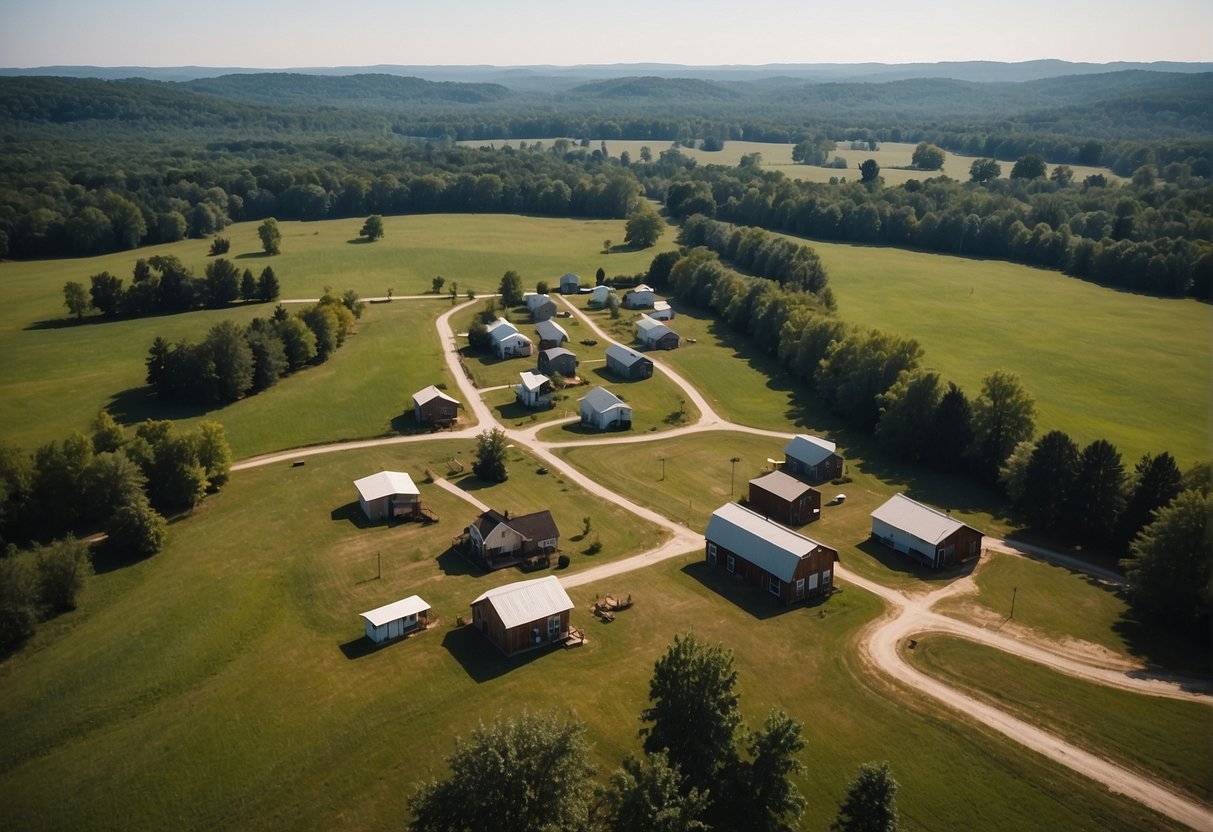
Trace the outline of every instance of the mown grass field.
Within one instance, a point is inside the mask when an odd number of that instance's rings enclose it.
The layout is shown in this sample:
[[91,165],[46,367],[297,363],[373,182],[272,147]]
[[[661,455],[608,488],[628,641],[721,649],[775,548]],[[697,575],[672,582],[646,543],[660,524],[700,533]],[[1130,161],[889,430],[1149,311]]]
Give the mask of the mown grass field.
[[[921,180],[943,174],[962,181],[968,181],[970,166],[977,157],[966,156],[945,151],[945,162],[941,171],[922,171],[909,169],[916,143],[881,142],[878,150],[851,150],[848,143],[839,143],[838,149],[830,154],[830,159],[841,158],[847,162],[846,168],[831,168],[798,164],[792,161],[793,144],[729,140],[721,151],[706,151],[695,148],[678,147],[681,153],[703,165],[737,166],[743,156],[755,153],[761,154],[761,168],[780,171],[790,178],[823,183],[835,178],[856,181],[860,178],[858,165],[868,159],[875,159],[881,168],[881,175],[887,185],[900,185],[912,179]],[[618,158],[625,150],[633,161],[639,161],[641,148],[648,145],[654,158],[672,146],[671,142],[657,141],[607,140],[608,155]],[[1107,168],[1072,165],[1076,182],[1098,172],[1114,182],[1122,179]],[[465,140],[458,144],[474,147],[494,147],[517,146],[518,140]],[[1015,161],[1001,161],[1002,177],[1008,177]],[[593,140],[588,149],[592,151],[601,145],[600,140]],[[554,138],[540,140],[550,150]],[[1046,169],[1051,172],[1054,166],[1049,164]],[[536,140],[525,140],[529,146]]]
[[1213,734],[1213,710],[1203,703],[1162,699],[1109,688],[1065,676],[1033,663],[972,642],[937,634],[919,636],[915,650],[903,653],[918,668],[1028,719],[1145,775],[1170,782],[1207,804],[1213,804],[1213,747],[1208,740]]
[[[351,479],[384,466],[421,474],[467,452],[470,442],[437,442],[315,457],[300,469],[283,464],[236,473],[227,489],[175,525],[169,547],[150,560],[103,570],[88,587],[79,609],[43,628],[27,648],[0,666],[0,826],[10,829],[121,828],[398,829],[407,822],[406,797],[423,777],[443,774],[442,757],[480,721],[527,708],[576,714],[586,721],[601,779],[640,744],[636,733],[653,663],[674,634],[693,629],[698,638],[734,649],[745,718],[756,727],[771,707],[782,707],[805,723],[807,777],[799,781],[809,801],[805,829],[826,826],[858,762],[889,759],[902,786],[899,803],[907,829],[1166,828],[1163,820],[996,737],[972,730],[952,715],[867,682],[849,650],[858,630],[881,613],[878,600],[847,586],[821,607],[777,611],[760,592],[741,590],[698,565],[698,555],[574,591],[574,623],[588,628],[588,646],[502,659],[473,630],[452,625],[485,588],[520,577],[509,571],[482,577],[442,551],[474,509],[433,486],[422,484],[422,496],[443,519],[436,526],[368,526],[358,522]],[[565,534],[588,512],[605,545],[601,556],[573,555],[573,570],[646,546],[646,527],[515,459],[506,485],[477,490],[480,499],[520,510],[550,504]],[[440,627],[401,643],[370,651],[357,613],[417,591],[441,618]],[[598,624],[584,611],[596,593],[632,594],[636,605],[609,625]],[[383,556],[383,578],[376,581],[376,553]]]

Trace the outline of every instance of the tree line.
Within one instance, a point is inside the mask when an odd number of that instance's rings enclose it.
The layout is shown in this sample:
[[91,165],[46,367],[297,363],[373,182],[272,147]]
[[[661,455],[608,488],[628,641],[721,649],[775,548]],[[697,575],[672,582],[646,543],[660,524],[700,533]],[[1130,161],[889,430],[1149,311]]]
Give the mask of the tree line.
[[204,277],[198,277],[174,255],[156,255],[150,258],[136,260],[130,285],[124,288],[122,279],[106,271],[90,276],[88,288],[75,280],[64,284],[64,307],[79,320],[92,309],[109,318],[130,317],[181,312],[199,308],[222,308],[239,299],[248,302],[269,302],[280,295],[280,283],[271,266],[266,266],[256,278],[248,268],[242,270],[222,256],[206,264]]
[[160,336],[154,340],[146,360],[148,384],[161,399],[204,405],[224,405],[273,386],[280,378],[311,365],[325,362],[350,336],[365,306],[351,289],[339,298],[327,288],[318,302],[290,315],[280,304],[270,319],[255,318],[244,328],[230,320],[215,324],[200,343],[194,344],[183,341],[172,343]]
[[103,547],[117,560],[146,557],[160,551],[169,533],[164,514],[189,510],[227,481],[232,457],[222,425],[205,420],[192,431],[178,432],[169,421],[145,421],[130,435],[104,410],[93,421],[90,436],[75,432],[62,441],[51,441],[27,455],[13,446],[0,444],[0,540],[6,547],[0,562],[0,649],[9,650],[33,634],[38,621],[74,607],[77,593],[92,570],[89,547],[77,537],[99,531],[106,535]]
[[[726,267],[714,251],[701,247],[661,254],[651,265],[646,279],[692,305],[712,311],[733,330],[749,338],[760,350],[776,358],[792,377],[858,430],[874,434],[884,450],[902,459],[1003,489],[1018,516],[1029,526],[1067,541],[1139,556],[1133,547],[1157,516],[1182,492],[1185,479],[1168,453],[1143,457],[1132,477],[1126,477],[1118,451],[1104,439],[1095,441],[1080,453],[1069,438],[1057,431],[1036,438],[1034,399],[1014,374],[997,369],[984,378],[978,397],[971,399],[959,386],[922,367],[923,350],[916,340],[843,322],[814,295],[764,278],[744,276]],[[1185,572],[1192,585],[1205,588],[1182,613],[1163,617],[1167,622],[1186,621],[1185,632],[1199,639],[1213,598],[1206,559],[1204,572]],[[1186,479],[1194,483],[1207,476],[1208,464],[1196,468]],[[1134,601],[1137,610],[1155,609],[1145,602]],[[1187,566],[1197,567],[1202,559],[1188,559]]]
[[[677,637],[655,664],[649,687],[649,705],[641,712],[643,755],[624,759],[605,788],[595,788],[584,724],[574,717],[527,713],[475,729],[468,740],[457,739],[454,752],[446,760],[451,776],[422,782],[408,801],[414,832],[461,832],[490,828],[508,832],[592,832],[610,829],[654,830],[677,832],[748,829],[757,832],[779,832],[796,828],[807,801],[792,779],[807,770],[801,756],[806,747],[802,724],[776,708],[771,710],[759,730],[747,729],[742,723],[733,654],[721,646],[703,644],[690,634]],[[832,829],[838,832],[896,831],[900,826],[895,801],[897,786],[887,763],[863,764],[840,804]]]

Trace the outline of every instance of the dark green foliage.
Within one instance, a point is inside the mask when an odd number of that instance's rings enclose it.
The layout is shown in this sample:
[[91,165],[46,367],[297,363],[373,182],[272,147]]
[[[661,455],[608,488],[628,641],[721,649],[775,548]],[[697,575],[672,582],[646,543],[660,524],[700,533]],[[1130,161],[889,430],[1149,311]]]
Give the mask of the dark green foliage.
[[89,465],[83,478],[82,489],[79,499],[83,500],[87,513],[84,520],[102,523],[121,507],[144,497],[147,480],[140,467],[125,454],[106,451],[97,453]]
[[676,637],[664,655],[657,660],[650,683],[649,704],[641,713],[641,720],[649,724],[643,731],[645,753],[663,752],[684,777],[684,790],[694,788],[702,792],[714,787],[721,770],[735,767],[737,756],[734,747],[734,733],[742,720],[738,708],[737,675],[733,665],[731,653],[720,646],[703,645],[691,634]]
[[336,313],[331,307],[318,304],[298,313],[298,317],[312,333],[315,339],[316,359],[317,363],[323,363],[338,348],[341,329],[341,325]]
[[280,291],[279,282],[273,270],[270,266],[266,266],[261,273],[258,280],[257,289],[257,296],[261,301],[266,302],[275,300],[279,297]]
[[379,214],[374,214],[367,217],[359,233],[363,237],[372,242],[383,237],[384,233],[383,219]]
[[138,500],[124,505],[114,512],[104,525],[107,535],[106,545],[111,549],[126,555],[133,555],[137,557],[147,557],[157,553],[162,549],[167,538],[168,528],[166,520],[152,508],[145,496],[141,495]]
[[269,217],[264,220],[258,228],[258,235],[262,243],[263,249],[267,255],[278,255],[281,251],[281,243],[282,235],[275,218]]
[[253,360],[252,392],[259,392],[273,386],[289,369],[285,344],[281,333],[258,318],[253,323],[262,323],[259,327],[250,326],[246,336]]
[[926,441],[926,463],[932,467],[953,473],[961,468],[966,451],[972,443],[972,409],[965,394],[958,386],[950,382],[933,416]]
[[861,764],[857,776],[850,786],[846,796],[840,805],[838,816],[830,827],[833,832],[896,832],[900,827],[895,801],[898,785],[887,762]]
[[258,290],[257,281],[251,270],[246,268],[242,273],[240,281],[240,296],[243,301],[250,302],[258,299]]
[[919,142],[912,154],[912,165],[920,170],[939,170],[943,167],[946,157],[943,150],[926,142]]
[[1044,435],[1036,444],[1024,473],[1023,492],[1016,506],[1031,527],[1041,531],[1054,532],[1062,529],[1068,522],[1067,512],[1071,504],[1072,491],[1078,471],[1078,447],[1064,432],[1054,430]]
[[56,613],[75,609],[76,597],[93,571],[87,542],[70,537],[35,549],[35,567],[37,576],[38,596],[43,606]]
[[231,243],[229,238],[216,235],[213,239],[209,251],[209,256],[214,256],[226,254],[230,251]]
[[646,203],[642,203],[641,207],[629,215],[626,222],[625,243],[635,248],[649,248],[657,243],[665,226],[664,222],[654,209]]
[[880,167],[878,163],[873,159],[867,159],[858,165],[862,183],[869,184],[873,184],[877,182],[879,177]]
[[1113,445],[1105,440],[1095,440],[1083,450],[1078,462],[1078,469],[1071,495],[1070,519],[1078,539],[1090,543],[1105,545],[1112,542],[1120,515],[1125,503],[1125,472],[1119,453]]
[[507,438],[502,430],[495,428],[478,435],[477,439],[476,458],[472,466],[473,471],[478,478],[491,482],[505,482],[508,478],[508,471],[506,467],[507,453]]
[[661,252],[653,258],[646,273],[644,283],[660,290],[666,286],[671,269],[681,256],[677,251]]
[[488,332],[486,324],[478,317],[470,323],[467,335],[469,347],[473,350],[480,353],[488,352],[492,346],[492,339]]
[[79,321],[92,305],[89,293],[81,283],[70,281],[64,284],[64,304],[70,313],[76,316]]
[[799,755],[806,745],[801,735],[802,725],[781,711],[772,710],[766,719],[763,730],[751,733],[747,745],[749,760],[742,764],[738,776],[730,779],[736,784],[737,801],[730,801],[730,808],[736,812],[737,826],[758,832],[784,832],[798,828],[798,822],[806,802],[792,780],[805,771]]
[[1001,175],[1002,171],[1001,167],[996,160],[987,158],[981,158],[973,161],[970,166],[970,177],[971,181],[981,184],[998,179]]
[[1127,548],[1141,530],[1152,523],[1158,510],[1169,504],[1183,489],[1183,477],[1173,457],[1165,452],[1155,456],[1145,454],[1136,466],[1132,484],[1126,504],[1118,522],[1117,538],[1123,548]]
[[512,270],[508,270],[504,274],[499,285],[499,291],[502,305],[507,308],[521,304],[523,300],[523,286],[521,278],[518,273]]
[[1046,167],[1044,159],[1038,154],[1029,154],[1018,158],[1010,173],[1010,179],[1030,179],[1041,178],[1045,176]]
[[583,725],[576,721],[561,722],[552,715],[524,712],[516,719],[499,718],[490,726],[477,727],[468,740],[457,739],[455,751],[445,760],[451,772],[449,779],[424,781],[407,801],[414,818],[409,828],[415,832],[474,832],[491,829],[508,832],[572,832],[589,829],[593,788]]
[[876,430],[877,437],[881,444],[898,456],[909,461],[918,461],[926,458],[931,434],[931,429],[943,395],[942,385],[938,373],[919,370],[902,373],[892,387],[878,397],[881,414]]
[[639,760],[629,756],[613,776],[605,797],[607,827],[614,830],[644,830],[648,832],[704,832],[711,828],[700,819],[707,814],[709,803],[707,795],[694,788],[683,793],[681,786],[682,777],[676,767],[672,766],[663,752],[656,751]]
[[851,332],[842,340],[830,344],[817,372],[816,388],[831,409],[865,430],[872,431],[878,422],[878,397],[890,388],[902,372],[913,371],[921,360],[922,350],[917,341],[906,339],[877,330]]
[[[789,289],[799,289],[825,297],[828,277],[825,269],[816,253],[811,248],[755,227],[739,227],[700,215],[688,218],[679,231],[678,242],[686,246],[706,246],[722,258],[732,260],[737,266],[758,276],[770,279]],[[677,261],[676,253],[666,253],[655,258],[649,272],[660,271],[668,262],[670,270]],[[670,273],[667,269],[664,274],[653,274],[655,287],[663,284]],[[825,304],[832,306],[832,299]]]
[[38,595],[37,578],[31,558],[18,554],[0,557],[0,650],[11,650],[34,634],[38,620],[37,599]]
[[[350,312],[354,319],[360,319],[365,309],[365,303],[361,301],[358,294],[354,290],[350,289],[344,292],[341,297],[341,304]],[[352,322],[350,325],[352,329]]]
[[90,278],[91,287],[90,292],[92,306],[108,317],[114,317],[120,313],[122,306],[122,280],[107,272],[102,272]]
[[1031,438],[1034,432],[1035,403],[1015,374],[999,370],[984,379],[981,393],[972,408],[973,443],[968,450],[977,475],[990,483],[995,480],[1003,463],[1019,442]]
[[1160,621],[1198,641],[1208,641],[1210,636],[1210,615],[1213,608],[1213,577],[1210,554],[1213,549],[1213,497],[1191,489],[1180,494],[1166,507],[1158,510],[1153,521],[1135,538],[1130,548],[1130,557],[1121,562],[1129,582],[1128,599],[1133,612],[1144,618]]

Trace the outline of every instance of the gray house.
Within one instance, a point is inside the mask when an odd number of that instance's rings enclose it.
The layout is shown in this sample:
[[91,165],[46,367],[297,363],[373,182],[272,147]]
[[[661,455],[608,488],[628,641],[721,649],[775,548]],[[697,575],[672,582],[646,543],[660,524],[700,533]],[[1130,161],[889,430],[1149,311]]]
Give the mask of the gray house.
[[653,361],[636,350],[620,345],[614,345],[606,350],[606,364],[608,371],[623,379],[632,380],[639,380],[651,377],[653,373]]
[[568,349],[560,347],[543,350],[539,355],[537,368],[539,372],[549,376],[557,373],[566,378],[574,378],[577,374],[578,361],[576,355]]
[[559,279],[559,289],[561,294],[577,294],[580,290],[580,279],[577,274],[567,273]]

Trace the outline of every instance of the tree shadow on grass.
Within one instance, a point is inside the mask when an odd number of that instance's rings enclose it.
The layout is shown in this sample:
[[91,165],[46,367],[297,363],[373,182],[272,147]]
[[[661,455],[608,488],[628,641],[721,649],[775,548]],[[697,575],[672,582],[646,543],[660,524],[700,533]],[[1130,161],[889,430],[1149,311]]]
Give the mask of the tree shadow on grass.
[[235,255],[234,259],[238,260],[255,259],[268,259],[276,256],[263,251],[259,252],[247,252]]
[[510,657],[505,656],[480,632],[473,625],[464,625],[447,631],[443,638],[442,645],[476,683],[483,683],[499,677],[539,659],[560,648],[559,645],[547,645]]
[[[1175,680],[1184,691],[1207,693],[1213,692],[1213,656],[1208,645],[1139,618],[1129,610],[1113,626],[1113,631],[1123,638],[1130,653],[1146,665],[1146,669],[1129,673],[1134,678]],[[1181,678],[1176,674],[1183,674],[1191,678]]]
[[791,613],[801,609],[819,607],[828,600],[829,595],[814,596],[786,606],[763,588],[747,584],[743,579],[720,568],[711,566],[702,560],[685,565],[681,571],[698,582],[704,587],[746,612],[756,619],[762,620]]
[[417,435],[431,433],[438,434],[444,429],[429,423],[418,423],[415,419],[415,414],[410,410],[393,418],[390,422],[390,426],[395,433],[402,435]]
[[129,388],[111,396],[105,408],[116,421],[125,426],[141,423],[146,420],[177,420],[193,418],[221,409],[205,405],[177,403],[164,401],[154,394],[151,387],[141,387]]
[[141,555],[103,542],[92,549],[91,558],[94,573],[98,575],[106,574],[138,564],[153,556]]

